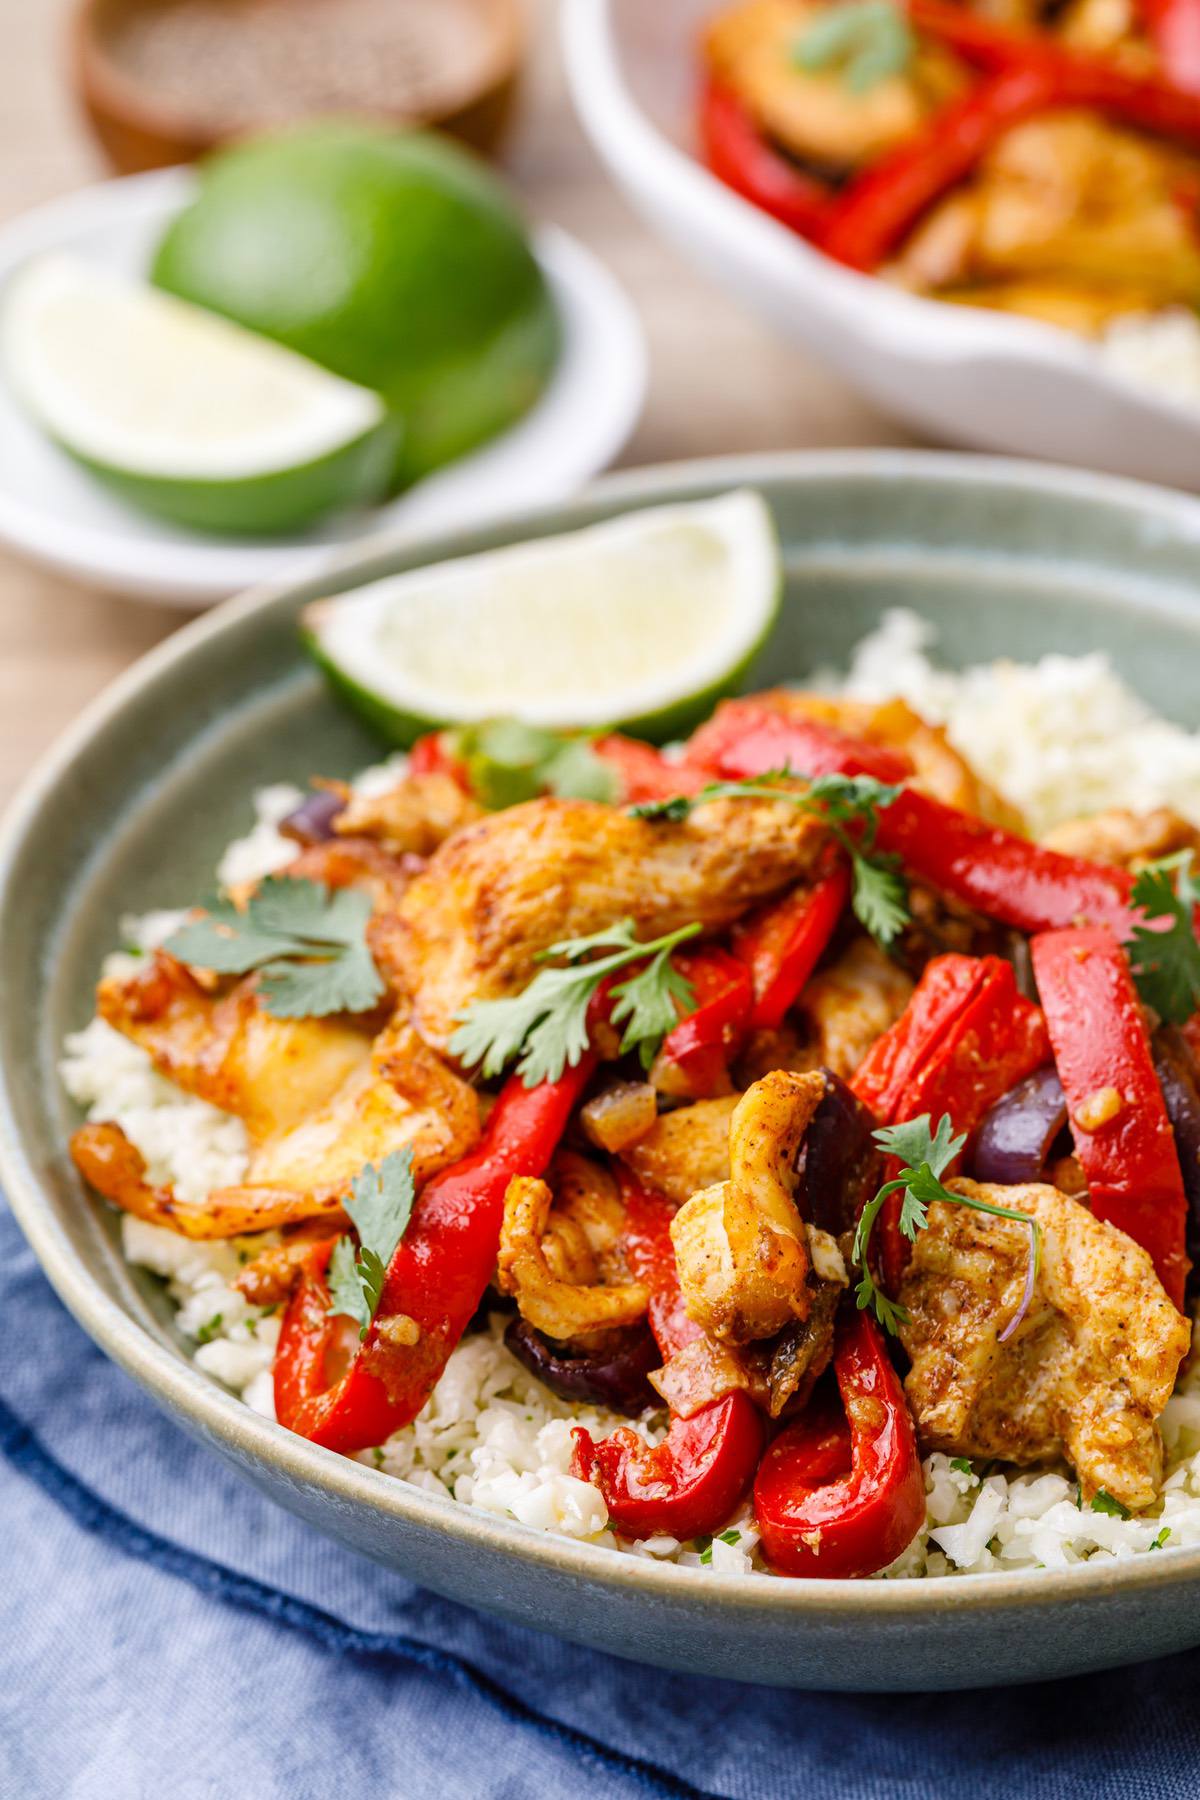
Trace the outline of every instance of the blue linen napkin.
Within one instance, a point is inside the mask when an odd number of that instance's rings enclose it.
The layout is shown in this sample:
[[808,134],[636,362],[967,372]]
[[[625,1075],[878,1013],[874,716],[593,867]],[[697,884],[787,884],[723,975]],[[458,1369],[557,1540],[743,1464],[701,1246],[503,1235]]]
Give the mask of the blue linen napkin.
[[973,1800],[1193,1800],[1200,1790],[1200,1653],[1075,1681],[957,1696],[807,1695],[653,1671],[495,1622],[430,1594],[332,1544],[268,1502],[182,1433],[91,1344],[54,1297],[6,1208],[0,1213],[0,1800],[202,1800],[426,1800],[600,1800],[628,1796],[719,1796],[749,1800],[818,1795],[847,1800],[970,1794]]

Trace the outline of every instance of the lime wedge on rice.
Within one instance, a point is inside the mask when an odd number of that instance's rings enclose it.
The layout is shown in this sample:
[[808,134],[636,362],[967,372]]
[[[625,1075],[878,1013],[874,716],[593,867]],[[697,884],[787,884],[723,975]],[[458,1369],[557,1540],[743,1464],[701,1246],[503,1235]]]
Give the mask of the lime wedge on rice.
[[4,295],[0,339],[7,378],[29,413],[58,444],[135,504],[188,526],[227,532],[270,532],[301,526],[331,508],[372,499],[384,492],[395,451],[394,430],[376,393],[331,374],[307,359],[213,314],[78,258],[56,254],[38,259],[19,272]]
[[401,746],[434,727],[505,717],[549,728],[617,727],[661,741],[684,731],[740,682],[774,622],[782,584],[779,546],[771,514],[759,495],[743,489],[717,499],[634,512],[576,533],[521,544],[394,575],[307,608],[303,623],[306,642],[337,690],[362,716]]

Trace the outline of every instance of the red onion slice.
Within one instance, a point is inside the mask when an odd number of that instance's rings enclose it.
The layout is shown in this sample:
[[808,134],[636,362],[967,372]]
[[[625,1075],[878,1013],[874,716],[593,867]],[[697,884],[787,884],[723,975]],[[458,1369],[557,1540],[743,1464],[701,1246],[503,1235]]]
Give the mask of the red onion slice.
[[540,1380],[561,1398],[604,1406],[631,1417],[662,1403],[648,1383],[647,1374],[661,1365],[662,1357],[646,1324],[632,1326],[623,1331],[613,1348],[582,1354],[572,1353],[569,1346],[554,1344],[520,1316],[512,1321],[505,1332],[506,1347]]
[[1043,1180],[1055,1141],[1067,1124],[1067,1107],[1060,1079],[1053,1066],[1046,1066],[1020,1082],[991,1107],[979,1127],[971,1157],[974,1179],[987,1183],[1014,1185]]

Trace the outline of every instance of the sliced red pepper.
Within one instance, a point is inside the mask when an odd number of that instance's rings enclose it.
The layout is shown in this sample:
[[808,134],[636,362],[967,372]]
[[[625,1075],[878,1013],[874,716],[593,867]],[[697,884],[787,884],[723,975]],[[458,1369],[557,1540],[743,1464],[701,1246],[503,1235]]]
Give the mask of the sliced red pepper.
[[694,792],[701,784],[700,778],[692,771],[666,760],[658,749],[648,743],[619,734],[609,734],[594,739],[591,745],[592,751],[616,773],[619,784],[618,804],[635,805]]
[[706,771],[709,779],[742,780],[784,769],[815,778],[827,774],[866,775],[889,784],[901,782],[914,772],[910,759],[900,752],[852,735],[825,723],[793,715],[753,699],[725,701],[687,743],[685,766]]
[[1033,964],[1069,1114],[1077,1155],[1087,1178],[1093,1212],[1131,1237],[1150,1253],[1167,1294],[1182,1311],[1189,1262],[1186,1253],[1187,1202],[1174,1139],[1154,1067],[1145,1019],[1126,956],[1110,933],[1102,929],[1075,929],[1043,933],[1031,941]]
[[1200,5],[1197,0],[1142,0],[1141,11],[1148,33],[1158,53],[1165,78],[1175,86],[1193,94],[1200,93]]
[[364,1340],[349,1347],[349,1366],[339,1373],[331,1364],[346,1344],[346,1321],[330,1317],[326,1273],[330,1244],[315,1252],[284,1317],[275,1363],[275,1397],[278,1420],[296,1433],[345,1454],[381,1443],[420,1412],[477,1307],[495,1266],[506,1189],[513,1176],[540,1176],[545,1170],[595,1061],[589,1056],[557,1080],[527,1090],[518,1076],[509,1079],[492,1109],[480,1145],[463,1160],[433,1177],[419,1194],[409,1226],[390,1263],[375,1317]]
[[[762,1450],[764,1428],[761,1415],[744,1391],[733,1391],[686,1419],[672,1417],[666,1440],[653,1448],[627,1427],[598,1442],[583,1427],[575,1428],[574,1470],[580,1478],[593,1481],[605,1499],[611,1522],[623,1535],[638,1539],[663,1533],[684,1540],[715,1532],[730,1516],[749,1487]],[[669,1202],[622,1175],[621,1189],[626,1211],[624,1241],[631,1274],[650,1288],[649,1322],[665,1361],[702,1333],[684,1309],[669,1229],[674,1210]]]
[[732,930],[732,951],[748,968],[753,987],[753,1007],[749,1022],[752,1030],[776,1029],[800,996],[849,902],[851,885],[850,869],[843,858],[838,857],[829,873],[819,878],[811,887],[802,888],[751,913]]
[[433,732],[418,738],[408,751],[408,770],[411,775],[448,774],[467,792],[472,791],[466,763],[455,755],[451,747],[451,734],[446,732]]
[[[878,809],[877,849],[898,857],[911,875],[987,917],[1028,932],[1085,922],[1108,925],[1124,939],[1137,921],[1131,907],[1132,877],[1120,868],[1094,863],[1039,846],[907,786],[888,807]],[[735,779],[786,766],[811,774],[870,774],[889,782],[902,781],[912,765],[892,751],[858,740],[818,721],[794,719],[750,702],[728,702],[690,741],[687,758]]]
[[839,1323],[833,1362],[843,1411],[819,1403],[776,1437],[765,1453],[754,1486],[754,1508],[765,1556],[780,1573],[809,1578],[851,1578],[870,1575],[889,1565],[910,1543],[925,1520],[926,1506],[924,1482],[911,1415],[879,1330],[866,1313],[847,1308]]
[[677,972],[692,985],[695,1006],[664,1038],[660,1054],[681,1071],[692,1094],[701,1099],[726,1089],[728,1058],[745,1034],[752,1007],[751,975],[743,961],[719,948],[709,946],[694,952],[676,952],[671,959]]
[[737,96],[722,85],[709,80],[702,92],[700,106],[700,131],[704,160],[711,171],[724,183],[747,200],[803,236],[811,236],[818,229],[831,192],[826,185],[795,167],[787,158],[771,146]]
[[1132,876],[1118,867],[1094,863],[1045,848],[909,788],[880,813],[876,844],[881,851],[898,856],[909,874],[985,916],[1027,933],[1080,923],[1104,924],[1123,938],[1128,936],[1136,920],[1131,906]]
[[1061,98],[1063,79],[1055,66],[1041,61],[1001,70],[951,102],[898,147],[875,162],[847,186],[830,208],[818,242],[829,256],[860,271],[874,272],[905,238],[933,202],[968,175],[1015,123],[1045,110]]
[[[886,1125],[928,1114],[935,1123],[948,1114],[956,1132],[973,1132],[993,1103],[1019,1081],[1049,1060],[1050,1047],[1042,1012],[1018,992],[1012,966],[1000,958],[947,955],[930,961],[905,1013],[873,1047],[850,1085]],[[895,1294],[904,1276],[912,1246],[899,1230],[902,1197],[895,1193],[884,1202],[877,1229],[878,1253],[885,1287]]]

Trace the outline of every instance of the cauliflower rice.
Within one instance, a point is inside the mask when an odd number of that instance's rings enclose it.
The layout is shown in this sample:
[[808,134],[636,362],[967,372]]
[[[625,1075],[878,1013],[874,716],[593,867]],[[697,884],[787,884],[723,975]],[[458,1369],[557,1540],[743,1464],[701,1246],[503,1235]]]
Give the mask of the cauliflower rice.
[[[1026,813],[1034,832],[1101,806],[1172,806],[1200,824],[1200,737],[1155,718],[1121,682],[1104,656],[1048,656],[1032,666],[1001,663],[953,673],[937,668],[927,655],[933,629],[911,613],[895,611],[858,647],[843,689],[865,700],[900,696],[946,729],[955,747]],[[598,1410],[567,1406],[537,1381],[503,1346],[504,1318],[495,1317],[488,1330],[461,1342],[419,1418],[358,1460],[422,1488],[542,1530],[715,1574],[768,1575],[757,1554],[758,1535],[748,1506],[712,1543],[657,1537],[631,1543],[611,1533],[600,1492],[570,1474],[573,1424],[602,1436],[628,1421]],[[1200,1358],[1195,1350],[1161,1420],[1168,1473],[1153,1512],[1130,1518],[1080,1508],[1078,1484],[1063,1472],[1005,1474],[936,1452],[924,1460],[928,1515],[921,1533],[880,1579],[1068,1566],[1200,1543]],[[97,1019],[67,1040],[61,1076],[90,1119],[115,1121],[144,1154],[152,1181],[169,1182],[188,1200],[242,1179],[249,1151],[242,1122],[181,1091],[154,1070],[146,1053]],[[231,1285],[240,1267],[268,1237],[201,1244],[124,1215],[121,1226],[126,1257],[165,1280],[180,1332],[194,1343],[194,1364],[268,1419],[274,1417],[271,1369],[280,1326],[277,1310],[255,1308]],[[226,850],[217,873],[224,884],[249,880],[283,867],[297,851],[276,825],[303,798],[299,789],[281,784],[259,792],[253,830]],[[148,949],[169,935],[180,915],[156,913],[124,921],[123,936],[133,952]],[[359,777],[361,788],[386,788],[404,764],[396,757]],[[662,1414],[636,1426],[653,1442],[666,1426]]]

